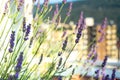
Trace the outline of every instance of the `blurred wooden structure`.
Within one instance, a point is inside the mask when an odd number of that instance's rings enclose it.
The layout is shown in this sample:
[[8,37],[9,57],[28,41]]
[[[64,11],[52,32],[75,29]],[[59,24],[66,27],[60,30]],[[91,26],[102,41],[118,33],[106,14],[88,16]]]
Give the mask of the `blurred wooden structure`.
[[[99,60],[103,60],[105,55],[106,55],[110,56],[108,57],[112,59],[117,59],[118,53],[117,44],[116,46],[117,42],[117,34],[116,36],[117,29],[116,25],[108,25],[106,29],[105,28],[105,33],[104,40],[100,43],[96,43],[98,44],[98,48],[97,53],[98,51],[98,56]],[[96,29],[97,29],[97,36],[96,34],[97,40],[100,36],[100,33],[98,31],[100,27],[99,24]]]

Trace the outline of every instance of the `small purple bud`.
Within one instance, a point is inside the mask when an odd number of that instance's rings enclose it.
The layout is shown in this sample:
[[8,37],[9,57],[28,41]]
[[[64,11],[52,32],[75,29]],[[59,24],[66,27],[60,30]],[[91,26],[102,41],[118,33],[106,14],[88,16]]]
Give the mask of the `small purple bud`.
[[96,70],[95,73],[96,74],[95,79],[98,80],[99,76],[99,70]]
[[59,51],[58,56],[61,56],[62,52],[60,52]]
[[105,18],[102,24],[100,29],[97,31],[102,34],[101,35],[98,41],[98,42],[102,42],[105,36],[105,31],[104,30],[107,26],[107,18]]
[[102,68],[105,67],[105,66],[107,62],[108,56],[105,56],[105,57],[102,64]]
[[19,12],[24,3],[24,0],[19,0],[18,8],[17,8],[18,10]]
[[41,54],[40,59],[38,64],[40,64],[42,62],[43,58],[43,54]]
[[65,36],[67,33],[68,32],[64,31],[62,37],[62,38],[65,37]]
[[99,43],[103,41],[105,36],[105,33],[102,33],[98,41]]
[[26,18],[24,16],[23,21],[23,32],[27,31],[26,30]]
[[29,48],[31,48],[31,46],[33,42],[33,36],[30,40]]
[[13,75],[9,75],[8,80],[15,80],[15,77]]
[[68,15],[69,17],[72,10],[72,1],[69,6],[69,9],[67,13],[67,17]]
[[101,28],[102,30],[107,27],[107,18],[105,18],[101,26]]
[[12,33],[10,37],[10,45],[9,52],[12,53],[13,52],[13,48],[15,43],[14,44],[15,38],[15,31],[12,31]]
[[23,52],[20,52],[20,54],[17,60],[17,64],[15,68],[15,75],[14,75],[16,79],[18,78],[19,74],[20,70],[21,71],[23,59]]
[[28,40],[29,35],[31,27],[31,25],[30,23],[27,27],[24,39],[25,41]]
[[80,38],[82,34],[83,29],[85,28],[85,21],[83,17],[83,13],[81,12],[80,18],[78,22],[77,29],[78,27],[78,31],[76,37],[75,43],[78,43]]
[[56,6],[56,11],[55,9],[56,14],[58,14],[59,8],[57,3]]
[[62,4],[66,4],[67,0],[63,0],[62,2],[64,3]]
[[110,80],[109,77],[109,75],[106,75],[104,80]]
[[57,69],[59,68],[62,63],[62,58],[60,58],[59,61]]
[[44,3],[43,3],[46,8],[48,5],[49,0],[44,0]]
[[67,46],[68,38],[67,36],[65,40],[63,43],[62,50],[65,50],[66,46]]
[[75,71],[75,67],[72,71],[72,75],[73,75]]
[[113,69],[112,71],[111,80],[114,80],[115,78],[116,69]]
[[62,80],[62,76],[58,76],[58,80]]

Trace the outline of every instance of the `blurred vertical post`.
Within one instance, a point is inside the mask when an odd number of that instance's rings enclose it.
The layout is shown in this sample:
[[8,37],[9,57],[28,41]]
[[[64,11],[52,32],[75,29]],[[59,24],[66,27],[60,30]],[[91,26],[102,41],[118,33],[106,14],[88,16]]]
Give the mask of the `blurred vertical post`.
[[[117,43],[118,51],[118,62],[120,62],[120,38]],[[119,66],[118,68],[120,68]]]

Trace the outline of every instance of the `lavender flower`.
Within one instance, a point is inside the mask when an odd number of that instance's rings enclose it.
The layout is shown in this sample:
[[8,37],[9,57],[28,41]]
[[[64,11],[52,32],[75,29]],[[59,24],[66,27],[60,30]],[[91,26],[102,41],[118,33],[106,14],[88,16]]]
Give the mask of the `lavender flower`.
[[56,11],[55,10],[52,18],[52,22],[55,22]]
[[[15,80],[15,79],[13,75],[9,75],[8,80]],[[0,80],[1,80],[1,79],[0,78]]]
[[95,47],[96,46],[92,45],[91,49],[88,55],[88,59],[90,59],[92,57],[93,53],[97,52],[96,51]]
[[105,69],[102,69],[102,80],[105,80]]
[[67,36],[65,40],[63,43],[62,50],[65,50],[66,46],[67,46],[68,38]]
[[58,56],[61,56],[62,52],[60,52],[59,51]]
[[57,3],[56,5],[56,10],[54,12],[53,16],[52,21],[55,22],[55,18],[59,11],[59,8]]
[[96,45],[93,45],[89,54],[88,55],[88,59],[92,58],[93,62],[95,62],[96,61],[98,56],[97,55],[97,50],[95,49],[97,49]]
[[95,73],[96,74],[95,79],[98,80],[99,76],[99,70],[96,70]]
[[43,58],[43,54],[41,54],[40,59],[38,64],[40,64]]
[[4,10],[4,14],[8,12],[8,2],[6,2],[5,5]]
[[105,18],[101,26],[101,30],[105,29],[107,25],[107,18]]
[[105,33],[103,32],[102,31],[101,36],[98,41],[99,43],[103,41],[104,39]]
[[24,41],[28,40],[29,32],[30,34],[31,25],[30,23],[27,27],[24,40],[26,40]]
[[98,30],[101,34],[101,36],[98,41],[98,42],[102,42],[104,38],[105,34],[104,29],[106,28],[107,24],[107,18],[105,18],[101,26],[100,30]]
[[26,18],[24,16],[23,21],[23,32],[27,31],[26,30]]
[[31,48],[31,46],[33,42],[33,36],[30,40],[29,48]]
[[44,4],[43,2],[45,8],[46,6],[47,8],[49,0],[44,0]]
[[106,75],[104,79],[105,80],[110,80],[109,77],[109,75]]
[[78,30],[76,38],[75,43],[78,43],[80,38],[82,34],[82,32],[85,26],[85,21],[83,17],[83,13],[81,12],[80,18],[78,22]]
[[67,31],[64,31],[62,37],[62,38],[66,36],[65,35],[67,34]]
[[15,31],[12,31],[12,33],[10,37],[10,45],[9,52],[12,53],[13,52],[13,48],[15,43],[14,44],[15,38]]
[[69,9],[67,13],[67,17],[68,15],[69,17],[72,10],[72,1],[69,6]]
[[24,0],[18,0],[18,4],[19,2],[18,6],[17,10],[18,8],[18,12],[19,11],[23,5],[24,4]]
[[62,4],[66,4],[67,0],[63,0],[62,2],[64,3]]
[[62,62],[62,58],[60,58],[57,69],[58,69]]
[[56,6],[56,11],[55,9],[56,14],[58,14],[59,8],[57,3]]
[[111,80],[114,80],[115,79],[115,75],[116,69],[113,69],[112,72]]
[[62,80],[62,76],[58,76],[58,80]]
[[104,60],[102,64],[102,68],[105,67],[105,66],[107,62],[108,56],[105,56]]
[[72,76],[74,74],[75,70],[75,68],[73,68],[72,72]]
[[15,75],[14,75],[16,79],[18,78],[20,70],[21,70],[23,59],[23,52],[21,52],[17,60],[17,64],[15,68]]

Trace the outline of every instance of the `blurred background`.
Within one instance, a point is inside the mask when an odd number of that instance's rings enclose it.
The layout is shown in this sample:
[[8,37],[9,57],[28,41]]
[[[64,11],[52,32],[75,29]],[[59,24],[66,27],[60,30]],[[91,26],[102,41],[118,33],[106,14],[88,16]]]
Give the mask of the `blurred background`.
[[[96,38],[100,36],[98,32],[97,32],[104,18],[107,17],[108,21],[108,26],[105,31],[106,33],[105,39],[100,46],[101,46],[98,50],[98,54],[100,54],[100,59],[103,59],[106,54],[112,59],[117,60],[120,58],[119,52],[120,36],[120,0],[88,0],[67,0],[67,3],[62,10],[61,15],[61,23],[63,23],[65,17],[69,7],[69,3],[72,2],[73,2],[73,8],[71,14],[71,15],[68,19],[66,24],[65,27],[68,27],[72,26],[74,28],[76,24],[78,21],[80,14],[81,11],[83,11],[86,19],[86,25],[88,26],[85,32],[83,33],[86,35],[84,39],[83,37],[83,41],[87,48],[88,44],[94,39],[92,38]],[[53,14],[55,9],[55,5],[58,4],[59,6],[60,7],[62,3],[62,0],[50,0],[50,7],[52,4],[53,8],[52,11],[45,17],[48,18],[52,19]],[[83,48],[83,53],[86,53],[86,55],[89,51],[89,49],[84,50]],[[36,10],[37,5],[35,4],[33,11],[34,13]],[[44,0],[40,0],[40,1],[41,7],[44,1]]]
[[[82,54],[82,58],[86,57],[88,54],[90,50],[90,47],[88,47],[91,41],[92,42],[97,43],[99,46],[99,48],[97,48],[98,60],[103,60],[105,55],[108,55],[109,57],[109,58],[108,62],[110,66],[120,68],[120,34],[120,0],[67,0],[67,2],[63,9],[60,16],[61,16],[61,25],[65,27],[66,30],[70,30],[75,29],[75,27],[78,21],[80,14],[81,11],[85,12],[84,13],[86,24],[87,27],[83,32],[84,37],[81,40],[78,46],[80,47],[74,51],[80,50],[83,55]],[[104,41],[100,44],[95,40],[92,39],[96,38],[96,39],[101,36],[100,35],[98,32],[99,28],[100,28],[101,24],[105,17],[108,19],[108,25],[106,29],[105,30],[106,33]],[[57,3],[59,6],[59,8],[62,4],[62,0],[50,0],[50,7],[52,4],[53,8],[52,11],[45,17],[51,19],[52,19],[53,14],[56,7],[55,6]],[[73,8],[71,14],[71,15],[68,19],[66,23],[63,23],[64,19],[66,16],[67,10],[68,12],[69,4],[71,1],[73,4]],[[74,52],[72,56],[71,55],[71,60],[76,57]],[[37,4],[36,6],[35,4],[33,11],[34,13],[36,10]],[[44,1],[45,0],[40,0],[41,7]]]

